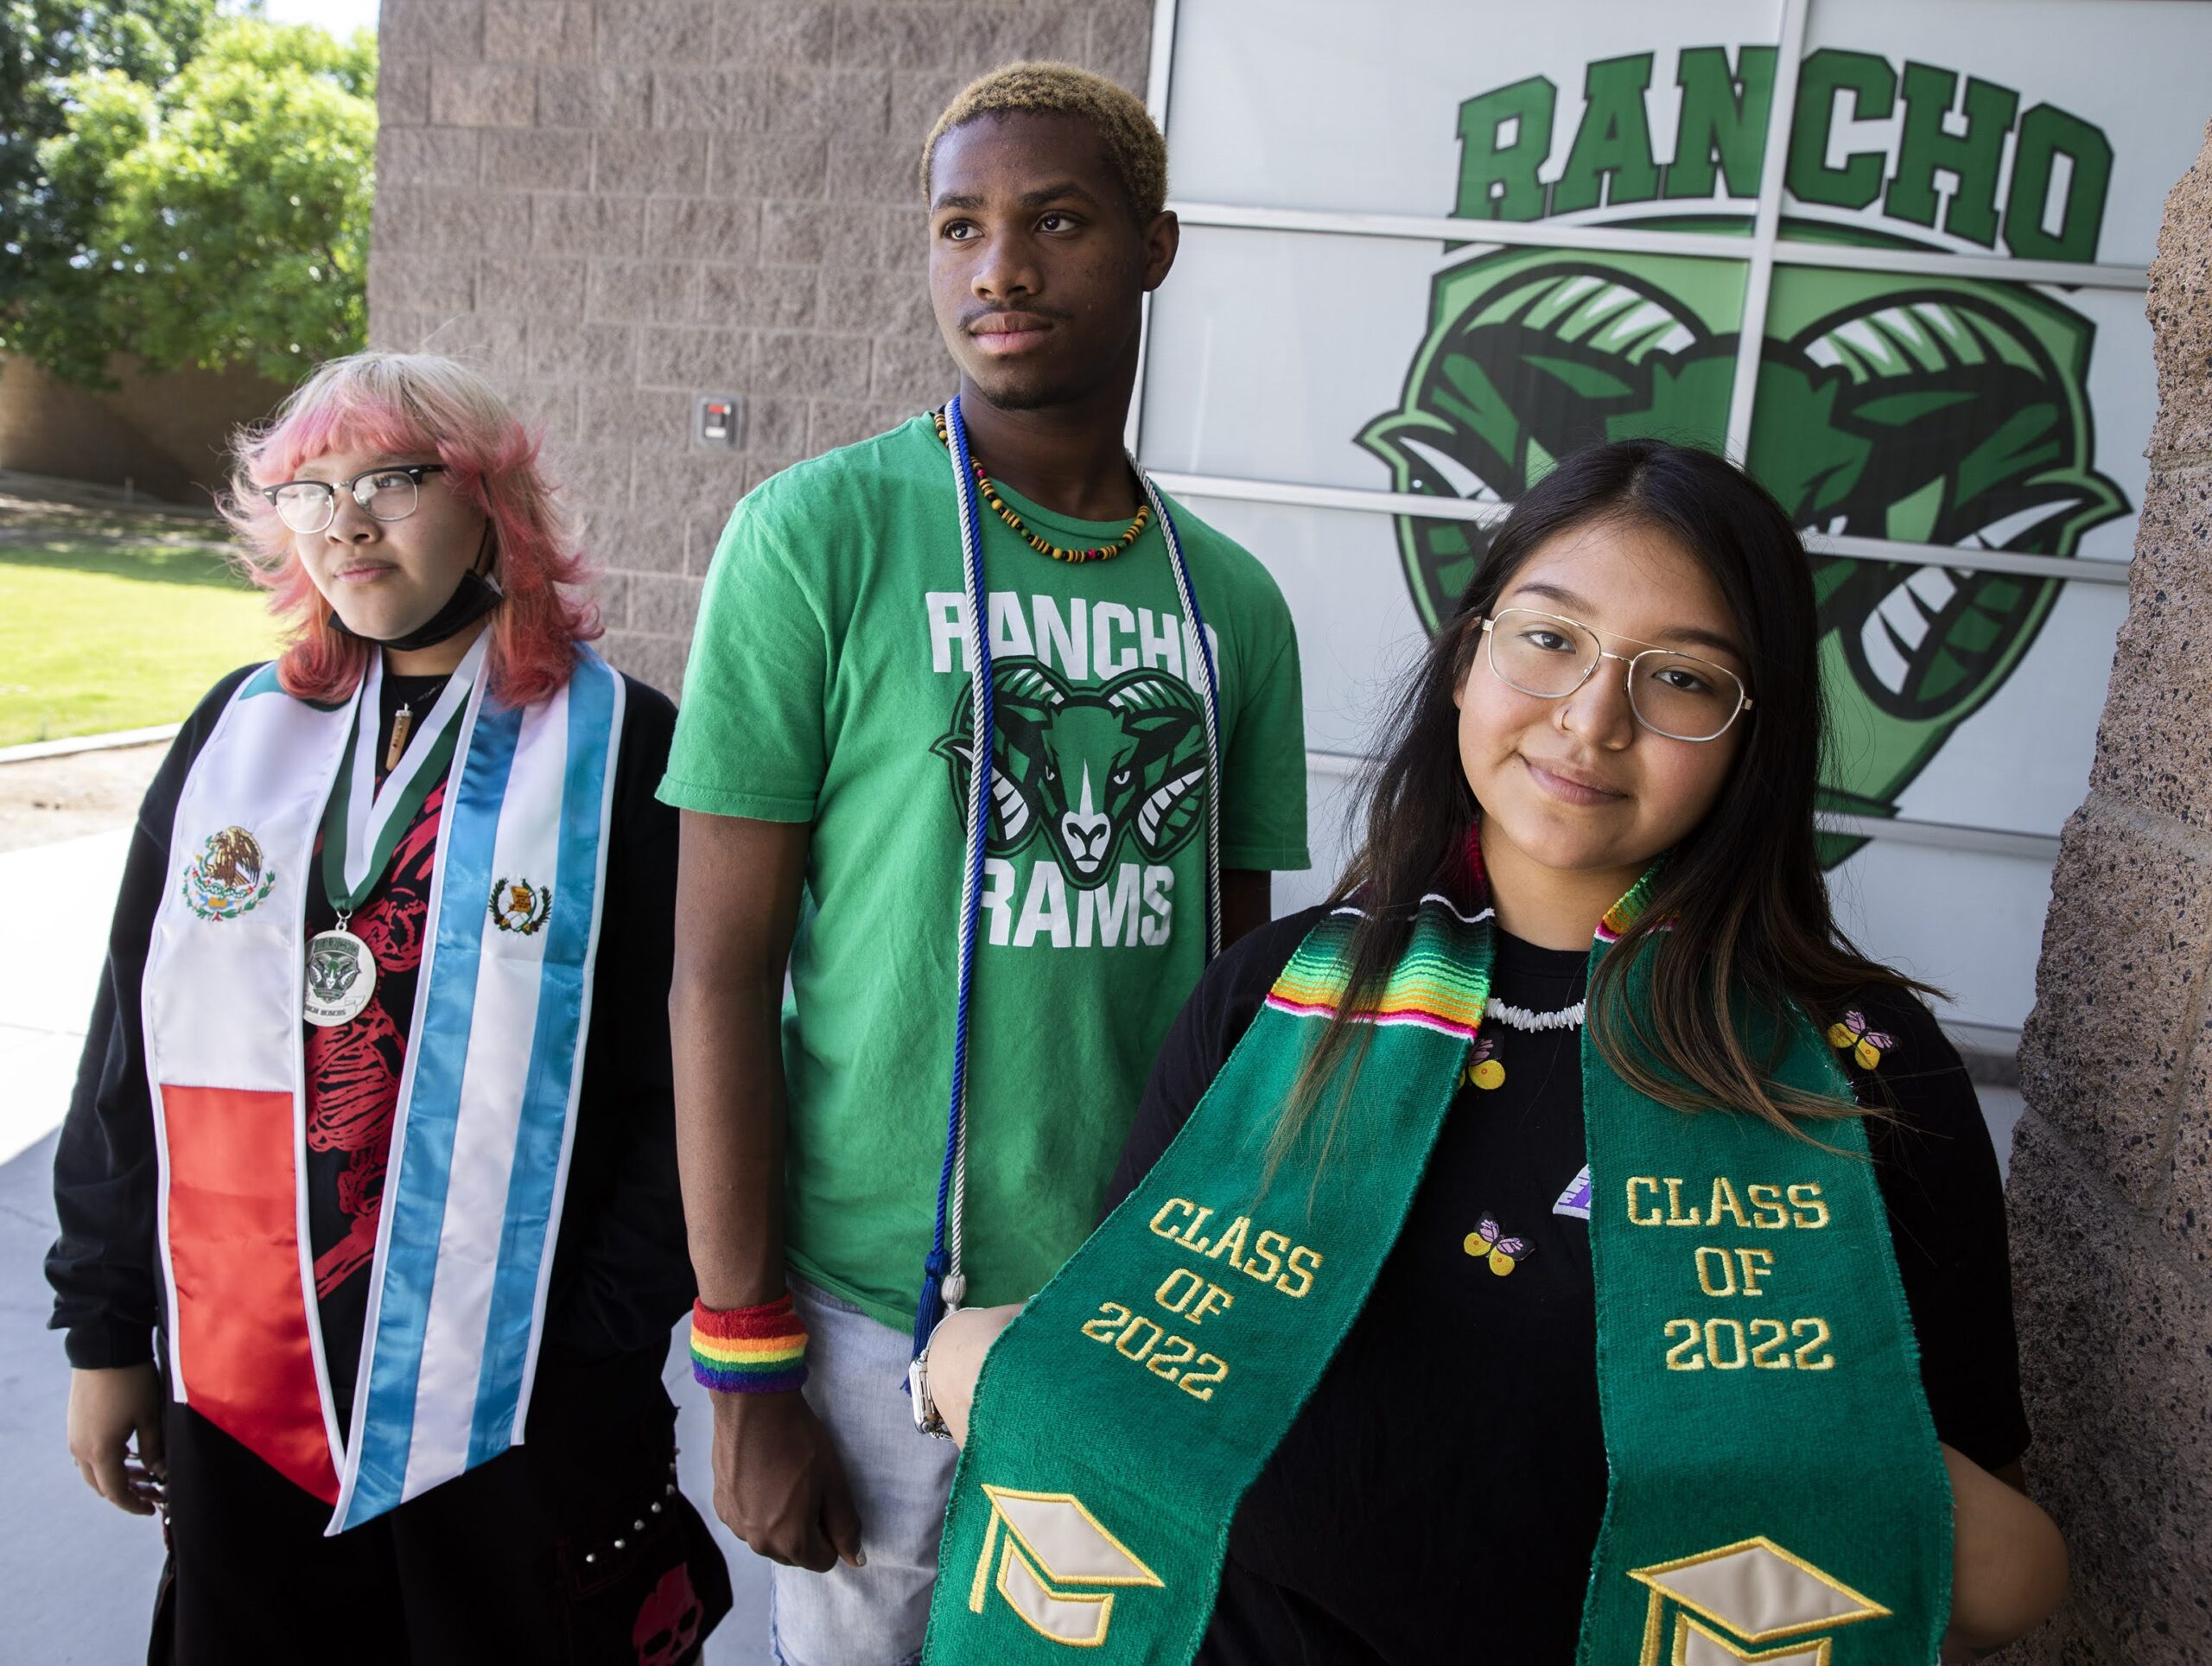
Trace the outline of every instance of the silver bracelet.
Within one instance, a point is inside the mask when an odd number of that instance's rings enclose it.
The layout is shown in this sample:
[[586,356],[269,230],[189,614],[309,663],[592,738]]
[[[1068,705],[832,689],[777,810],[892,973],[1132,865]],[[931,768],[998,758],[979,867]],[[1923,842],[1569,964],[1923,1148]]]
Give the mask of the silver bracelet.
[[915,1426],[918,1433],[937,1439],[950,1440],[950,1432],[935,1402],[929,1383],[928,1362],[938,1330],[957,1312],[957,1308],[947,1311],[933,1328],[920,1353],[911,1361],[906,1374]]

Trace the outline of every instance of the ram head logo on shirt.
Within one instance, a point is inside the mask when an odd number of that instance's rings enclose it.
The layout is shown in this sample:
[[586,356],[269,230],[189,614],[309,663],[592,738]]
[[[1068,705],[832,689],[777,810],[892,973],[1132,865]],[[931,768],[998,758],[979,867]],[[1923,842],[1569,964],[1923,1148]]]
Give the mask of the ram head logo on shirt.
[[[1132,839],[1146,861],[1160,862],[1183,846],[1203,823],[1207,764],[1203,716],[1195,696],[1182,680],[1150,670],[1131,671],[1095,689],[1074,690],[1050,666],[1026,658],[998,661],[994,667],[995,738],[988,851],[1003,857],[1045,838],[1068,883],[1084,890],[1107,881],[1125,841]],[[969,696],[963,687],[950,729],[933,748],[948,761],[956,804],[965,804],[974,753]]]

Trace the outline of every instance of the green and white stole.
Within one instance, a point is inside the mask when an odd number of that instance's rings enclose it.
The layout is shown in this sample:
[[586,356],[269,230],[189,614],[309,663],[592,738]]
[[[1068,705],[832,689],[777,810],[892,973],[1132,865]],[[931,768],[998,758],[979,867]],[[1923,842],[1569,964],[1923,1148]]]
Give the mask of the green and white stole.
[[[1263,1186],[1269,1141],[1305,1056],[1345,988],[1355,911],[1340,909],[1309,934],[1190,1120],[1147,1177],[1022,1312],[987,1357],[944,1531],[927,1650],[936,1663],[1048,1661],[1079,1646],[1129,1663],[1188,1663],[1206,1631],[1236,1504],[1285,1434],[1360,1310],[1401,1229],[1482,1017],[1491,977],[1493,912],[1485,906],[1430,895],[1376,1003],[1351,1105],[1323,1166],[1307,1138]],[[1611,1480],[1580,1631],[1581,1666],[1892,1666],[1935,1661],[1950,1606],[1951,1503],[1862,1122],[1821,1122],[1810,1142],[1749,1114],[1681,1114],[1643,1097],[1605,1065],[1584,1031],[1583,1075],[1598,1315],[1596,1365]],[[1780,1082],[1848,1103],[1851,1087],[1815,1027],[1799,1014],[1775,1076]],[[1607,915],[1592,953],[1592,968],[1642,906],[1649,876]]]

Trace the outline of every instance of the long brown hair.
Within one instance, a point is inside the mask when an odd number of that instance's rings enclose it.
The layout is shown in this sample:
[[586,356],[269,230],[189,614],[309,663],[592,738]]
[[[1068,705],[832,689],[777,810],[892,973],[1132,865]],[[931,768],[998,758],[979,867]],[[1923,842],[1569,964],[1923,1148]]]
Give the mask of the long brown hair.
[[[1592,1038],[1608,1065],[1637,1091],[1685,1113],[1719,1106],[1750,1112],[1798,1134],[1797,1119],[1853,1115],[1853,1109],[1773,1080],[1796,1018],[1790,1008],[1828,1015],[1872,985],[1935,992],[1860,955],[1837,927],[1817,856],[1814,808],[1827,726],[1818,662],[1819,628],[1808,557],[1785,512],[1768,493],[1717,455],[1653,440],[1629,440],[1573,453],[1520,499],[1496,531],[1468,588],[1393,707],[1380,756],[1365,781],[1365,837],[1329,900],[1359,907],[1347,989],[1304,1063],[1272,1145],[1279,1159],[1306,1134],[1329,1081],[1342,1084],[1321,1148],[1325,1154],[1344,1116],[1370,1026],[1360,1024],[1404,951],[1421,896],[1463,878],[1478,806],[1459,761],[1456,694],[1475,661],[1482,620],[1535,551],[1559,535],[1605,521],[1628,521],[1665,533],[1712,575],[1745,644],[1756,711],[1721,793],[1702,822],[1669,853],[1641,915],[1599,963],[1587,1005]],[[1650,976],[1633,1002],[1627,996],[1630,967],[1648,958]]]

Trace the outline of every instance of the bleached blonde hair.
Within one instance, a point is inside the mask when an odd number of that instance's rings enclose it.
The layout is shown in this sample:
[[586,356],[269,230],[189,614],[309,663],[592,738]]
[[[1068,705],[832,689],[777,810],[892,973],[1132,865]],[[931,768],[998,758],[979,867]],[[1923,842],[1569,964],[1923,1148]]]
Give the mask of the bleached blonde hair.
[[925,201],[929,194],[932,158],[938,143],[950,130],[978,118],[1015,114],[1065,114],[1087,121],[1098,131],[1140,223],[1147,223],[1162,211],[1167,195],[1167,156],[1165,139],[1141,102],[1120,85],[1096,73],[1062,61],[1030,61],[1005,66],[977,78],[960,92],[937,120],[922,149],[918,174]]

